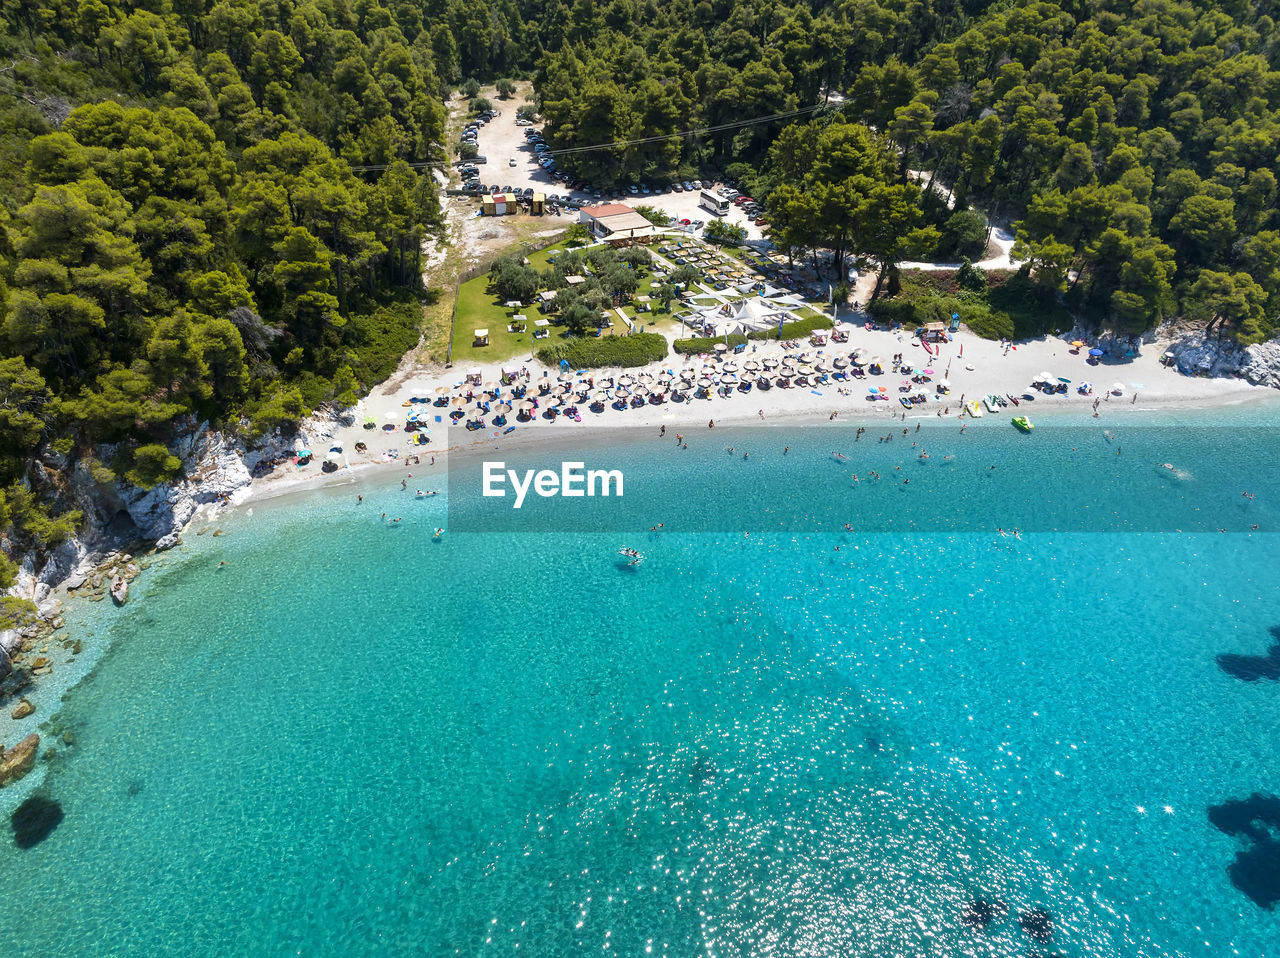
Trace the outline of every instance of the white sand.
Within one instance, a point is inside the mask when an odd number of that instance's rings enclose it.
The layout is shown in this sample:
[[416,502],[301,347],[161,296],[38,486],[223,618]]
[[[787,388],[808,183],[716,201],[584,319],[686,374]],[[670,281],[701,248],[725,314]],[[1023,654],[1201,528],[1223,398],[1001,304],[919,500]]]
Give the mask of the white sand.
[[[963,330],[932,360],[909,334],[867,330],[844,323],[851,341],[820,348],[827,361],[860,349],[887,362],[898,352],[917,367],[935,369],[935,381],[945,374],[953,387],[950,396],[931,400],[907,411],[897,400],[902,376],[889,373],[809,389],[801,387],[718,396],[620,411],[608,405],[600,414],[580,405],[582,423],[539,418],[524,424],[511,415],[507,421],[518,428],[500,441],[524,443],[539,436],[560,439],[593,427],[640,426],[705,429],[709,419],[719,424],[826,422],[834,412],[838,422],[873,425],[895,419],[935,420],[948,406],[951,419],[960,415],[960,397],[979,400],[988,393],[1022,395],[1042,370],[1074,381],[1066,395],[1047,397],[1037,392],[1035,401],[988,416],[984,422],[1007,427],[1012,414],[1026,414],[1034,421],[1061,411],[1087,415],[1097,398],[1100,423],[1157,409],[1198,408],[1238,404],[1273,397],[1274,391],[1238,380],[1191,378],[1159,365],[1162,345],[1146,346],[1137,358],[1087,365],[1087,349],[1074,354],[1066,341],[1054,338],[1022,343],[1006,351],[996,342],[979,339]],[[338,430],[332,439],[343,446],[342,468],[326,476],[319,465],[330,443],[314,442],[315,461],[300,469],[288,463],[254,484],[250,497],[274,496],[301,487],[351,483],[359,478],[394,470],[414,473],[414,488],[435,488],[427,477],[443,470],[447,442],[465,434],[459,429],[449,430],[448,410],[425,404],[405,405],[412,391],[448,387],[457,393],[470,369],[481,368],[484,382],[499,381],[502,366],[527,367],[535,380],[558,373],[524,357],[482,365],[412,370],[375,389],[356,409],[356,425]],[[429,446],[411,446],[401,427],[411,408],[431,413]],[[735,358],[738,363],[792,354],[776,342],[760,342]],[[671,354],[665,362],[648,367],[649,372],[702,365],[702,358]],[[466,446],[495,441],[492,427],[467,435]],[[874,403],[867,400],[868,385],[886,386],[891,399]],[[1074,387],[1085,380],[1095,385],[1093,397],[1078,396]],[[596,380],[641,370],[593,370]],[[396,430],[383,431],[388,412],[396,415]],[[421,465],[405,467],[405,456],[421,456]],[[1114,383],[1124,384],[1123,396],[1108,392]],[[374,417],[376,429],[362,428],[366,416]],[[356,442],[366,442],[367,453],[356,453]],[[801,351],[818,352],[806,343]],[[385,458],[395,450],[399,459]]]

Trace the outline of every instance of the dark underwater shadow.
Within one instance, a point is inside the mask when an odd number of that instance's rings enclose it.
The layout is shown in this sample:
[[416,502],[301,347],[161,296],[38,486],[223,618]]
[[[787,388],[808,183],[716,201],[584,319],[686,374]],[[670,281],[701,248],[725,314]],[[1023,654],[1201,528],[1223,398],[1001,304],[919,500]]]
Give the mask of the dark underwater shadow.
[[1247,799],[1227,801],[1208,809],[1208,816],[1211,823],[1225,834],[1248,839],[1249,846],[1238,852],[1234,861],[1228,868],[1228,874],[1234,886],[1261,908],[1270,911],[1280,899],[1280,797],[1255,793]]
[[11,819],[15,843],[19,849],[29,849],[41,843],[53,833],[65,817],[62,807],[58,802],[42,795],[36,794],[24,801],[12,814]]
[[1231,675],[1244,681],[1252,682],[1264,679],[1274,681],[1280,679],[1280,626],[1274,626],[1268,631],[1276,641],[1263,655],[1249,655],[1230,653],[1218,655],[1216,661],[1221,669]]

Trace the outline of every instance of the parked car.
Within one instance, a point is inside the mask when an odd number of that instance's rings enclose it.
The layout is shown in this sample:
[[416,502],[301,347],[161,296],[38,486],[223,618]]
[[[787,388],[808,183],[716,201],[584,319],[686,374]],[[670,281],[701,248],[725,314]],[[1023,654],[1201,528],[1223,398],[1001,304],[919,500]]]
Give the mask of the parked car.
[[690,226],[692,221],[688,218],[683,218],[678,221],[680,226]]
[[678,182],[674,182],[671,186],[672,191],[679,193],[684,191],[684,188],[682,184]]
[[699,220],[694,220],[691,225],[695,230],[700,229],[705,225],[703,221]]
[[684,181],[682,185],[684,190],[692,192],[694,188],[693,184],[689,181]]
[[758,227],[763,227],[767,225],[767,220],[761,217],[754,220],[754,225]]
[[701,190],[703,185],[701,180],[693,180],[693,189],[697,190]]
[[633,195],[638,195],[639,191],[639,187],[633,183],[627,188],[629,193]]

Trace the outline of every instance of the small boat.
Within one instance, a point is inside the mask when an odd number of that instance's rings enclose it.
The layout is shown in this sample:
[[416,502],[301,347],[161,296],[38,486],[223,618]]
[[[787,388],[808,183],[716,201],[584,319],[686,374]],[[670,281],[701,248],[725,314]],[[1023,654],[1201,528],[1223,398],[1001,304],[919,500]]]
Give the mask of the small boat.
[[981,418],[984,414],[982,407],[982,404],[975,400],[966,403],[966,408],[971,418]]
[[437,527],[434,530],[432,537],[434,541],[440,541],[441,538],[445,530],[442,528]]
[[1035,428],[1026,416],[1014,416],[1011,421],[1014,426],[1024,432],[1030,433]]
[[1000,407],[999,399],[994,393],[986,396],[983,402],[985,405],[988,412],[997,413]]
[[126,600],[128,592],[128,582],[122,577],[117,575],[113,579],[110,586],[110,594],[114,602],[118,605],[123,605]]
[[1020,403],[1019,399],[1015,397],[1011,394],[1006,394],[1009,401],[1012,402],[1015,407],[1019,405]]

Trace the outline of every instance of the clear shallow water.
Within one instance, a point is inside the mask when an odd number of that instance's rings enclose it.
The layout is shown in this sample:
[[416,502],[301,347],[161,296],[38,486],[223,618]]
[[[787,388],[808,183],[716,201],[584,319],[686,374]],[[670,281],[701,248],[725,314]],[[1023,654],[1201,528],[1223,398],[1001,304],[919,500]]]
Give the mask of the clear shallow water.
[[[61,803],[66,819],[35,848],[0,845],[1,933],[13,954],[213,954],[510,953],[947,955],[1275,955],[1280,921],[1233,887],[1227,869],[1242,844],[1209,823],[1210,805],[1280,788],[1280,682],[1243,682],[1217,665],[1219,653],[1265,653],[1280,618],[1274,576],[1280,545],[1271,535],[1026,533],[1021,541],[985,533],[451,534],[433,544],[429,530],[446,522],[445,502],[409,500],[394,486],[266,503],[156,564],[125,609],[78,609],[79,624],[112,648],[62,708],[77,743],[48,765],[39,792]],[[609,452],[630,470],[661,470],[683,492],[718,475],[633,444]],[[1177,461],[1205,483],[1224,458],[1211,430],[1183,434]],[[1248,487],[1270,511],[1273,480],[1261,455],[1204,492],[1222,499]],[[827,435],[794,442],[789,465],[828,496]],[[1087,472],[1046,473],[1043,493],[1057,503],[1093,495]],[[1012,913],[975,932],[960,917],[973,898],[1007,902]],[[1053,915],[1052,941],[1033,943],[1015,916],[1037,906]],[[974,431],[957,457],[985,461],[1006,435]],[[617,566],[621,540],[648,553],[639,569]],[[399,528],[379,523],[382,510],[406,517]],[[790,473],[771,499],[796,493]],[[714,520],[731,529],[736,501]],[[1103,441],[1082,425],[1077,445]]]

